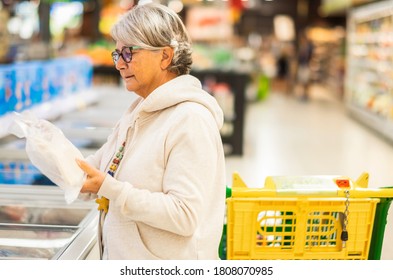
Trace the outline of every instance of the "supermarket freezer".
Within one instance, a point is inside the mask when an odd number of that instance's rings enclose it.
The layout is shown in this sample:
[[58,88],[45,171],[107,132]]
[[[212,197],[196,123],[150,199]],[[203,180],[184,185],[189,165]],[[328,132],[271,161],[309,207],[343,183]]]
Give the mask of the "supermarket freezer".
[[[0,259],[84,259],[90,257],[92,250],[96,247],[98,212],[94,202],[76,201],[68,205],[65,201],[64,192],[34,166],[29,159],[25,150],[25,139],[16,139],[9,137],[0,140]],[[92,140],[82,139],[73,143],[83,147]],[[83,152],[87,149],[81,148],[82,154]]]
[[65,203],[64,192],[55,185],[35,167],[31,163],[23,149],[5,149],[0,147],[0,259],[85,259],[90,253],[96,242],[98,218],[98,213],[94,202],[77,200],[70,204]]
[[98,220],[98,213],[93,202],[76,201],[71,204],[65,204],[64,194],[57,186],[8,185],[0,184],[0,259],[46,259],[75,260],[87,258],[95,245]]
[[[98,222],[98,214],[94,203],[79,201],[66,205],[64,198],[64,193],[30,163],[25,150],[25,139],[19,139],[12,135],[7,135],[0,138],[0,259],[76,259],[93,258],[97,257],[96,230]],[[65,112],[51,121],[61,129],[69,140],[86,156],[92,153],[104,143],[116,122],[124,111],[136,97],[120,88],[111,89],[105,94],[101,92],[97,93],[99,97],[97,102],[75,111]]]

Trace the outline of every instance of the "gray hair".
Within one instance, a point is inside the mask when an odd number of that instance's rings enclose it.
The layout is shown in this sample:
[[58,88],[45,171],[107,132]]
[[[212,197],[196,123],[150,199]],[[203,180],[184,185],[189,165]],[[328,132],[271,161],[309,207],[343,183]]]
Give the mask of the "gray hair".
[[188,74],[191,69],[192,59],[191,40],[183,23],[179,16],[169,8],[163,5],[155,3],[150,3],[142,5],[137,5],[125,14],[111,29],[111,34],[114,40],[121,42],[128,46],[138,46],[150,50],[158,50],[168,45],[174,49],[174,56],[168,70],[178,75]]

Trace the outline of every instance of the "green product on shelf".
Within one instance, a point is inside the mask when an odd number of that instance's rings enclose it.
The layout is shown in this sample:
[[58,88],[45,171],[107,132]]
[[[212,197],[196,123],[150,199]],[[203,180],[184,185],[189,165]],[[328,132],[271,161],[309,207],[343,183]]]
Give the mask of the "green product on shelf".
[[259,100],[263,100],[267,98],[270,88],[270,82],[268,77],[264,75],[259,75],[258,78],[257,98]]

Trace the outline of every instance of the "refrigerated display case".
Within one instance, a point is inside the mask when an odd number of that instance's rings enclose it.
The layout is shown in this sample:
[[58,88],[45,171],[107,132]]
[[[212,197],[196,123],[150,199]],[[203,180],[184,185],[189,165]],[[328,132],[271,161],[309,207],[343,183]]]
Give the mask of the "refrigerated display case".
[[98,220],[98,214],[94,202],[78,200],[70,204],[65,203],[64,192],[52,182],[35,167],[31,163],[24,149],[18,148],[18,144],[11,143],[15,147],[11,149],[0,145],[0,259],[67,259],[74,260],[87,258],[96,244],[96,239]]
[[65,204],[63,193],[57,186],[8,185],[0,184],[0,259],[48,259],[71,260],[84,259],[88,257],[96,243],[96,235],[98,220],[98,211],[95,210],[91,202],[78,201],[71,204]]
[[[119,86],[91,86],[91,65],[86,61],[78,58],[23,64],[29,69],[28,73],[44,73],[53,78],[37,83],[36,102],[28,102],[35,87],[29,87],[29,80],[23,80],[26,92],[21,94],[21,84],[23,75],[14,80],[17,74],[21,74],[20,65],[15,65],[0,69],[0,84],[5,85],[0,94],[0,259],[97,259],[96,231],[98,222],[98,213],[94,202],[77,201],[67,204],[62,190],[52,182],[33,165],[26,152],[26,138],[20,139],[9,133],[8,128],[13,122],[13,110],[22,113],[28,110],[39,119],[46,119],[61,129],[67,138],[86,156],[95,152],[106,140],[121,115],[136,97]],[[16,108],[16,104],[22,102],[24,106]],[[15,103],[9,98],[15,94]]]
[[[98,259],[97,244],[96,240],[97,236],[98,214],[95,203],[77,200],[70,204],[65,203],[64,192],[37,169],[30,161],[25,150],[26,140],[17,138],[4,130],[0,137],[0,259],[72,259]],[[98,149],[106,140],[116,122],[135,97],[119,87],[95,87],[74,95],[73,98],[67,97],[56,99],[34,108],[33,112],[40,118],[48,119],[61,129],[67,138],[86,156]],[[11,119],[5,116],[0,119],[3,128],[7,127]],[[65,103],[66,110],[56,110],[56,106],[61,108],[60,103]]]
[[376,3],[370,4],[352,10],[348,15],[347,34],[347,72],[345,80],[345,102],[351,114],[360,121],[369,126],[391,140],[393,140],[393,56],[392,52],[393,40],[393,1],[383,1]]

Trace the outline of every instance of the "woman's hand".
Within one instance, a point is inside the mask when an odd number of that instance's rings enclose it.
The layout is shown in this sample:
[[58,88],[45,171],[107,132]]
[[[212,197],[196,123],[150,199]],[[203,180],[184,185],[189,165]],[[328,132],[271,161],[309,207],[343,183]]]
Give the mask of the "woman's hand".
[[87,176],[83,186],[80,192],[83,193],[92,193],[97,194],[105,178],[106,174],[97,169],[89,164],[85,161],[79,159],[75,159],[79,167],[85,172]]

